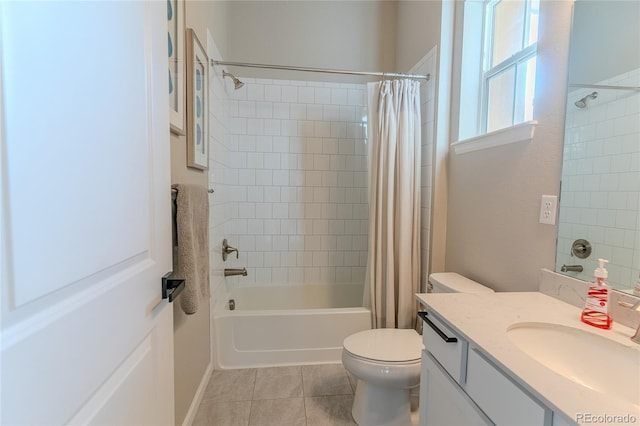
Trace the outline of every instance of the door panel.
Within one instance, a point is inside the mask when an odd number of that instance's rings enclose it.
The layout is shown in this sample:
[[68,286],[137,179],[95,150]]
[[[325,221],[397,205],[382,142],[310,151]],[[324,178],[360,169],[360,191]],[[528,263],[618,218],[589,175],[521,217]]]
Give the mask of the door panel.
[[173,359],[172,310],[161,298],[161,276],[171,269],[169,149],[166,4],[162,2],[21,2],[0,2],[2,77],[2,293],[1,424],[62,424],[67,422],[105,424],[171,424],[173,420]]

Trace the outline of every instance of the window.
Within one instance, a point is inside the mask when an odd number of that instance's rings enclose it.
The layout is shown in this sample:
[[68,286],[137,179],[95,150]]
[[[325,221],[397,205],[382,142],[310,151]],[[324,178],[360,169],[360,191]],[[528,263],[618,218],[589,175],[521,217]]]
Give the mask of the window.
[[465,0],[463,11],[462,44],[460,78],[460,109],[458,141],[476,139],[488,133],[510,128],[533,119],[538,26],[540,0]]
[[481,133],[486,133],[531,120],[533,116],[533,99],[535,84],[536,54],[538,30],[539,0],[494,0],[485,2],[484,8],[482,74],[481,78],[482,86]]

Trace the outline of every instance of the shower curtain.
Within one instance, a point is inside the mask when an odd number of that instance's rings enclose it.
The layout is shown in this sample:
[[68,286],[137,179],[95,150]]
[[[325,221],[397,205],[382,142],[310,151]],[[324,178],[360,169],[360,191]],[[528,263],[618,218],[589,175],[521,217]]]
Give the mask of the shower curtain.
[[420,275],[420,196],[421,138],[420,83],[412,80],[394,80],[368,84],[369,117],[368,128],[369,154],[369,224],[368,261],[366,277],[365,306],[371,306],[374,328],[415,328],[417,305],[413,295],[418,292]]

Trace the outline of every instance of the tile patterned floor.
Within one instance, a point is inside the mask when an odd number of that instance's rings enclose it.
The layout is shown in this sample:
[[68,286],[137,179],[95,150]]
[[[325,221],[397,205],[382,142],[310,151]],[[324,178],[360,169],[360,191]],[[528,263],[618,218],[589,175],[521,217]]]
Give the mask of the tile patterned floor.
[[193,424],[195,426],[355,426],[351,416],[351,409],[356,380],[350,376],[341,364],[325,364],[323,365],[295,366],[232,370],[217,370],[213,373]]

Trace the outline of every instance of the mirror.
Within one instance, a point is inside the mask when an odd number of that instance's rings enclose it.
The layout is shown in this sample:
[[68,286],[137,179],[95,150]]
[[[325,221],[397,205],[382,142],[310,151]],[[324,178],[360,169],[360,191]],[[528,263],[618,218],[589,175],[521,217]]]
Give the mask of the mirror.
[[640,275],[640,28],[640,5],[639,1],[575,0],[570,47],[568,89],[556,261],[556,271],[581,279],[592,281],[598,258],[608,259],[609,283],[617,290],[631,292]]

